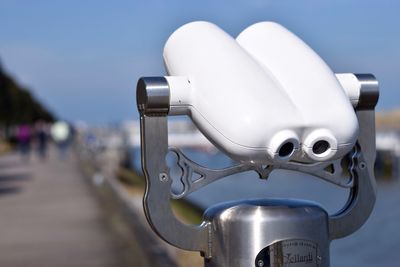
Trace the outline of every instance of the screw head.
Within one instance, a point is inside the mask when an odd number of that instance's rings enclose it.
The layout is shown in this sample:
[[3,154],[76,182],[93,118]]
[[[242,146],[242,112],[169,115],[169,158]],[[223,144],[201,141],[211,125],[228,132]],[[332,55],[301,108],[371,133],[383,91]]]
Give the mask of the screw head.
[[360,169],[365,169],[366,167],[366,163],[365,162],[361,162],[359,166],[360,166]]
[[160,173],[159,176],[159,180],[162,182],[167,182],[169,179],[168,175],[165,173]]
[[264,261],[260,259],[261,260],[258,260],[257,264],[259,267],[263,267],[264,265]]

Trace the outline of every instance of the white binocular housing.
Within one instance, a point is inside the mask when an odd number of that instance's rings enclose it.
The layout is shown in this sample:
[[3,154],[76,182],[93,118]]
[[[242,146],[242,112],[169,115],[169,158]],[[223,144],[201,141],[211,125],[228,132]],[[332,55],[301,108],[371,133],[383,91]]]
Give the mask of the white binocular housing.
[[237,161],[263,164],[293,160],[303,162],[314,162],[332,160],[342,157],[352,149],[358,137],[359,126],[352,104],[356,106],[358,89],[357,78],[352,74],[335,75],[327,65],[311,48],[295,35],[280,25],[272,22],[264,22],[252,25],[246,29],[235,39],[213,24],[206,22],[193,22],[183,26],[174,32],[168,40],[164,49],[164,61],[169,76],[165,76],[170,91],[169,104],[169,115],[188,115],[205,136],[217,147]]
[[[146,217],[154,231],[167,242],[182,249],[200,251],[205,260],[205,267],[283,266],[292,263],[297,266],[329,266],[329,245],[332,240],[347,236],[361,227],[372,211],[376,197],[374,173],[375,149],[375,108],[379,95],[378,82],[372,74],[335,74],[319,56],[300,39],[283,27],[275,23],[263,22],[248,27],[235,39],[213,24],[205,22],[193,22],[183,26],[173,33],[165,45],[164,60],[169,77],[142,77],[137,84],[137,102],[141,123],[141,152],[143,172],[146,177],[146,190],[143,203]],[[272,171],[279,169],[290,170],[312,175],[323,180],[349,190],[349,198],[341,210],[330,215],[320,206],[307,201],[295,200],[242,200],[214,205],[206,210],[200,225],[186,225],[177,219],[170,206],[170,199],[181,199],[207,185],[230,175],[247,171],[255,171],[261,179],[267,179]],[[178,148],[169,148],[168,119],[169,115],[187,115],[207,138],[228,156],[240,162],[232,166],[221,169],[214,169],[202,166],[191,160]],[[165,158],[171,152],[176,155],[177,165],[181,171],[178,177],[172,174]],[[173,191],[173,180],[181,182],[181,190]]]

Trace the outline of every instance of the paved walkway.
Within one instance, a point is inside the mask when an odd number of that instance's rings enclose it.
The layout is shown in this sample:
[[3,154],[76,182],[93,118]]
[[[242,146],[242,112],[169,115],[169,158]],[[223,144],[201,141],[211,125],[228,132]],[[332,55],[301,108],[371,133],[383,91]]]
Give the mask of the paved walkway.
[[[111,229],[110,225],[106,222],[105,215],[87,182],[83,178],[79,172],[73,159],[60,160],[57,154],[53,151],[50,158],[43,162],[36,158],[31,158],[29,163],[24,163],[18,154],[12,154],[0,157],[0,266],[8,267],[89,266],[127,266],[128,262],[132,265],[132,261],[126,260],[126,248],[118,236]],[[133,266],[146,266],[138,260]]]

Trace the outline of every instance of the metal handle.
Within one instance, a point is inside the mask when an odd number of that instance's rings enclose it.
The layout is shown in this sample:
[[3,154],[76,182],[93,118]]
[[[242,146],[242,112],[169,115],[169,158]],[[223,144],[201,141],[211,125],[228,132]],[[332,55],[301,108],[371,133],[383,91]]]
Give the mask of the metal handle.
[[169,109],[169,89],[167,81],[161,77],[154,77],[150,78],[142,78],[138,81],[137,90],[137,103],[140,114],[142,167],[146,178],[146,189],[143,204],[146,217],[153,230],[163,239],[172,245],[183,249],[203,252],[207,255],[208,250],[207,246],[208,240],[208,228],[207,224],[196,226],[185,225],[175,217],[170,206],[172,181],[169,176],[166,158],[168,151],[168,139],[167,116]]
[[168,152],[167,127],[167,116],[160,117],[141,115],[142,164],[144,173],[146,177],[146,190],[144,198],[144,208],[147,219],[155,232],[168,243],[175,246],[183,249],[203,252],[207,255],[208,231],[208,227],[206,223],[199,226],[193,226],[185,225],[174,216],[170,206],[172,181],[169,176],[168,172],[168,168],[165,162],[165,158]]
[[329,224],[330,238],[335,239],[344,237],[354,232],[362,226],[368,218],[372,211],[376,200],[376,183],[374,173],[374,166],[376,154],[375,121],[375,109],[379,96],[379,84],[373,75],[369,74],[355,74],[361,85],[360,92],[360,98],[356,110],[356,114],[359,122],[360,132],[353,161],[354,186],[351,188],[349,198],[343,209],[329,218]]

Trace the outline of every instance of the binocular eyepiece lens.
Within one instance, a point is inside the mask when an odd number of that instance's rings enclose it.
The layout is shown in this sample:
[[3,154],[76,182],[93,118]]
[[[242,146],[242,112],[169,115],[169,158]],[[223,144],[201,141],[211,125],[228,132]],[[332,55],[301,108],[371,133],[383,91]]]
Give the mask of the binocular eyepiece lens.
[[326,141],[324,140],[320,140],[315,143],[312,148],[313,153],[317,155],[323,154],[325,152],[330,148],[330,144]]
[[288,142],[284,144],[283,144],[279,150],[278,155],[279,153],[279,157],[285,157],[289,156],[293,153],[294,149],[294,144],[292,142]]

